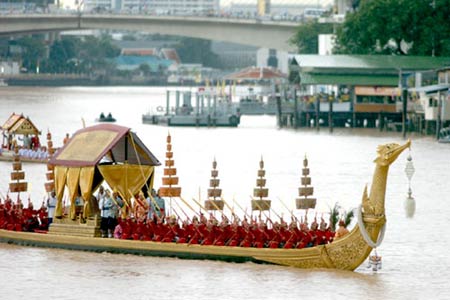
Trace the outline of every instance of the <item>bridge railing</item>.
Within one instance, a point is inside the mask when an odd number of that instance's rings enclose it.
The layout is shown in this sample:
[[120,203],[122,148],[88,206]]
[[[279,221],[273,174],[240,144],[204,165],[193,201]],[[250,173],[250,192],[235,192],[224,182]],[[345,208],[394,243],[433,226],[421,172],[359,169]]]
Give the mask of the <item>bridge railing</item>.
[[[40,8],[19,8],[17,5],[12,8],[4,8],[0,7],[0,17],[4,16],[21,15],[37,15],[41,16],[48,15],[87,15],[91,16],[98,15],[121,15],[128,16],[132,15],[139,16],[181,17],[196,17],[216,19],[237,20],[250,20],[265,23],[273,23],[277,24],[282,23],[291,23],[298,24],[307,21],[301,14],[275,14],[263,16],[259,16],[255,13],[242,13],[226,11],[222,10],[214,13],[208,12],[169,11],[145,10],[132,10],[128,9],[116,11],[117,10],[94,10],[86,11],[74,9],[47,9],[43,10]],[[342,22],[342,20],[331,16],[318,18],[318,22]]]

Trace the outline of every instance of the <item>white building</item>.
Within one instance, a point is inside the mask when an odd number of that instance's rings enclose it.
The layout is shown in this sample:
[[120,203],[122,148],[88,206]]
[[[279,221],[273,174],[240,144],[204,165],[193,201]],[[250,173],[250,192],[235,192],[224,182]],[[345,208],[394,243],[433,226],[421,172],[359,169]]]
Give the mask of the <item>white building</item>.
[[193,14],[197,13],[201,14],[214,13],[218,12],[220,8],[220,1],[218,0],[158,0],[142,0],[144,7],[144,11],[152,11],[158,14],[184,14]]
[[444,68],[438,71],[438,84],[434,85],[417,87],[408,89],[414,99],[419,99],[420,111],[423,111],[425,121],[434,121],[439,120],[446,121],[450,121],[450,67],[447,68]]
[[19,63],[14,61],[0,61],[0,77],[4,75],[16,75],[20,73],[20,70]]

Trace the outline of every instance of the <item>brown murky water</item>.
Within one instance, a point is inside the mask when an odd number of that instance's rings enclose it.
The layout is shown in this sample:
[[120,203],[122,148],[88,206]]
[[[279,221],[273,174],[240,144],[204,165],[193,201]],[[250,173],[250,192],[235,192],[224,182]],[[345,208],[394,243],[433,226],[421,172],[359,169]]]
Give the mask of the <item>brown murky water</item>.
[[[298,270],[293,268],[246,263],[242,264],[105,254],[21,247],[0,243],[0,283],[1,299],[105,299],[394,299],[448,299],[450,290],[450,264],[449,245],[450,209],[448,203],[450,199],[450,146],[438,143],[431,137],[412,137],[412,155],[416,172],[412,181],[412,190],[417,203],[417,211],[413,219],[406,218],[403,206],[408,184],[404,170],[408,153],[403,154],[391,168],[386,195],[387,230],[385,239],[378,252],[383,256],[383,269],[374,274],[365,264],[354,272],[319,270]],[[331,136],[326,128],[318,132],[311,130],[278,130],[273,116],[243,117],[239,128],[171,128],[142,124],[140,115],[165,103],[165,88],[24,88],[8,87],[0,89],[0,122],[4,122],[12,112],[25,113],[45,134],[49,128],[56,146],[61,144],[66,132],[72,133],[81,127],[83,118],[87,125],[93,125],[101,112],[111,112],[120,125],[131,127],[160,160],[164,159],[166,135],[171,132],[175,162],[185,198],[204,198],[208,187],[212,160],[216,158],[224,197],[248,209],[261,156],[265,162],[267,185],[274,210],[289,216],[279,199],[293,207],[299,184],[303,157],[308,156],[315,195],[318,199],[317,213],[327,212],[336,201],[345,209],[349,210],[359,205],[365,184],[370,184],[377,145],[390,142],[403,142],[401,136],[395,133],[382,133],[372,130],[336,130]],[[27,179],[31,184],[31,197],[35,205],[40,205],[44,195],[45,165],[23,164]],[[10,163],[0,162],[0,191],[5,194],[9,180]],[[163,168],[156,170],[155,185],[159,187]],[[305,212],[296,211],[299,217]]]

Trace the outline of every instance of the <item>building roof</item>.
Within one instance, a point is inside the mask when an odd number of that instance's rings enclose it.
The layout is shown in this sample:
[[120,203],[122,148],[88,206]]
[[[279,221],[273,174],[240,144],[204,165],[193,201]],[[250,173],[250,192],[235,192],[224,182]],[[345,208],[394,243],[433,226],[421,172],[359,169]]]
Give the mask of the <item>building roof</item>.
[[122,49],[121,54],[123,55],[142,56],[157,56],[157,49],[155,48],[144,48],[140,49]]
[[56,166],[77,167],[96,166],[106,155],[111,162],[121,163],[126,162],[130,164],[148,165],[152,166],[161,165],[158,160],[142,142],[135,133],[131,132],[130,128],[111,124],[101,124],[93,126],[87,127],[77,131],[61,149],[59,149],[51,159],[49,163]]
[[163,59],[156,56],[146,56],[124,55],[120,55],[114,59],[115,63],[118,65],[119,69],[136,69],[142,64],[146,64],[150,67],[151,71],[156,72],[159,70],[160,66],[167,68],[174,63],[172,60]]
[[450,57],[435,57],[413,56],[374,55],[295,55],[293,58],[292,64],[296,64],[303,70],[337,69],[360,70],[390,70],[398,73],[399,68],[403,71],[419,71],[434,70],[445,66],[450,65]]
[[365,85],[370,86],[374,85],[383,86],[397,86],[399,80],[398,75],[366,75],[362,74],[358,75],[347,75],[327,74],[323,74],[301,73],[300,76],[302,84],[311,85],[358,85],[363,86]]
[[181,61],[176,50],[172,48],[163,48],[159,51],[161,52],[161,56],[165,59],[171,60],[175,62],[176,64],[180,64],[181,62]]
[[241,80],[268,80],[273,79],[286,78],[287,76],[278,70],[273,68],[267,67],[249,67],[228,75],[224,77],[224,79]]
[[302,84],[316,85],[317,84],[369,85],[388,86],[397,86],[399,82],[399,75],[402,74],[402,81],[409,75],[418,72],[434,71],[450,64],[450,57],[429,57],[407,56],[377,55],[296,55],[292,57],[291,66],[299,71]]
[[438,84],[436,85],[432,85],[428,86],[418,87],[408,89],[409,91],[416,92],[423,92],[426,94],[432,94],[436,93],[440,91],[449,91],[450,93],[450,84]]

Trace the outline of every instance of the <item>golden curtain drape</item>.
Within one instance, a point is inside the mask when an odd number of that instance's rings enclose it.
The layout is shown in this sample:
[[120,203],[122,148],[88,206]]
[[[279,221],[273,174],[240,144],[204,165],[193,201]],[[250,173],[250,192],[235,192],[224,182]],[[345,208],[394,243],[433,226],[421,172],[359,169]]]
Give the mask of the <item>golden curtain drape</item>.
[[68,187],[70,204],[70,211],[69,216],[73,221],[76,217],[76,212],[75,201],[78,194],[79,181],[81,168],[77,167],[70,167],[72,168],[68,168],[67,174],[66,183]]
[[57,203],[55,211],[55,217],[62,217],[63,213],[63,205],[62,201],[67,173],[67,167],[60,166],[56,166],[54,169],[55,177],[55,190],[57,199]]
[[99,212],[98,203],[93,203],[92,192],[92,187],[95,169],[95,166],[85,167],[81,169],[79,179],[79,185],[82,197],[84,201],[83,216],[84,218],[88,218],[98,213]]
[[129,200],[133,195],[137,194],[140,189],[144,186],[152,174],[154,169],[154,166],[144,166],[124,164],[122,165],[104,165],[98,166],[99,171],[109,186],[117,190],[117,191],[124,200],[127,201],[128,206],[131,206]]

